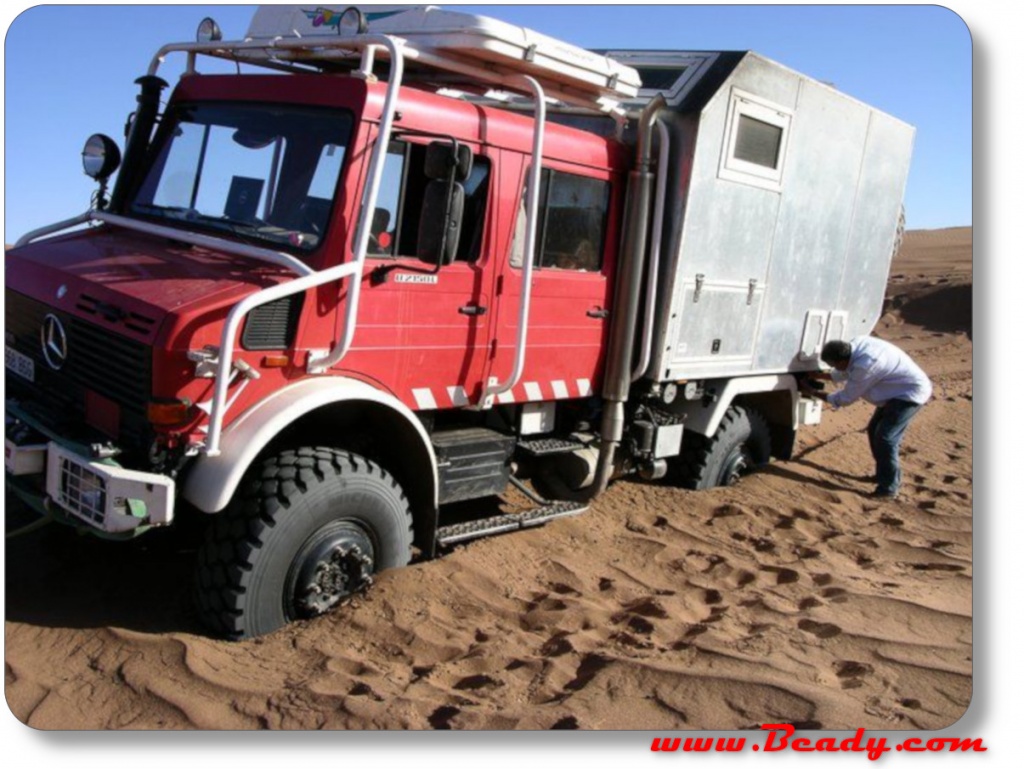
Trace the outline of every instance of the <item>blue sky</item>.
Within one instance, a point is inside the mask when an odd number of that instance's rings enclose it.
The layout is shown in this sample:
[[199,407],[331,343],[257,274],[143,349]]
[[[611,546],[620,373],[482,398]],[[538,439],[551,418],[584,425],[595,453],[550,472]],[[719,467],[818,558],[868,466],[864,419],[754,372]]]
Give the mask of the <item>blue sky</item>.
[[[482,12],[586,47],[712,50],[754,50],[803,73],[834,84],[841,90],[917,127],[915,151],[906,197],[908,224],[917,229],[971,224],[971,37],[963,21],[952,11],[936,6],[467,6],[462,10]],[[33,228],[84,212],[94,185],[81,173],[80,154],[83,142],[93,132],[103,132],[122,142],[124,120],[135,104],[134,79],[144,73],[154,52],[164,43],[193,40],[197,24],[206,14],[217,18],[227,39],[244,37],[253,6],[36,6],[21,13],[10,25],[5,42],[5,243]],[[170,58],[160,74],[173,82],[183,63],[181,55]]]

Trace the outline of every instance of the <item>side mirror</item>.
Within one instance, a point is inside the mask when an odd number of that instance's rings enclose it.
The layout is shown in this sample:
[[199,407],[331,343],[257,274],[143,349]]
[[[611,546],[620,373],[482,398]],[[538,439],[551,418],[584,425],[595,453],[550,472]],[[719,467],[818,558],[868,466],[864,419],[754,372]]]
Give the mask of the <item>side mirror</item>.
[[118,168],[121,162],[121,153],[116,143],[106,135],[100,134],[94,134],[86,142],[82,152],[83,169],[85,174],[99,182],[105,182]]
[[424,165],[424,172],[426,177],[432,180],[448,182],[451,174],[454,169],[454,181],[460,183],[465,182],[469,177],[472,170],[473,162],[472,152],[468,146],[450,141],[434,141],[427,148]]
[[417,256],[421,261],[441,267],[452,264],[458,251],[465,204],[465,192],[462,182],[467,180],[472,170],[472,153],[469,147],[455,142],[437,141],[428,145],[423,172],[431,180],[425,188],[417,241]]

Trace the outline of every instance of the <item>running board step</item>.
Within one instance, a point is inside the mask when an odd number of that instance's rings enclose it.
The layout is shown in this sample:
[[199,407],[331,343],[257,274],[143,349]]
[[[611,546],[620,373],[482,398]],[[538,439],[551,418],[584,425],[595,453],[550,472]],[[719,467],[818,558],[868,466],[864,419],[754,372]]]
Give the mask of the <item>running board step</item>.
[[447,546],[465,541],[495,534],[538,526],[554,519],[580,514],[588,510],[589,506],[573,502],[557,502],[520,513],[496,516],[442,527],[437,531],[437,543],[443,546]]
[[586,448],[586,444],[573,439],[553,438],[544,438],[521,440],[517,444],[517,448],[534,457],[540,457],[573,452],[580,449]]

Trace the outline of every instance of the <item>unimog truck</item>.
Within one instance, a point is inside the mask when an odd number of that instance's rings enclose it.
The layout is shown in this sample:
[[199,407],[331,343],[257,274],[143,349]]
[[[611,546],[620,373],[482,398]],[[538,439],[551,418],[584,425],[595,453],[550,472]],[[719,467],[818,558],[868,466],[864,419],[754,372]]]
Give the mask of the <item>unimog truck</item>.
[[[615,479],[630,476],[698,489],[731,483],[772,457],[789,458],[799,426],[820,420],[820,403],[801,398],[797,378],[818,368],[823,343],[869,332],[879,316],[891,257],[898,243],[913,131],[904,123],[750,51],[589,51],[496,20],[428,7],[260,7],[244,40],[225,41],[213,20],[203,19],[196,41],[166,45],[143,75],[122,149],[106,135],[91,136],[83,153],[84,170],[100,184],[92,207],[82,215],[27,234],[6,255],[6,490],[42,516],[106,538],[135,538],[188,514],[209,519],[195,574],[198,611],[214,632],[234,638],[251,637],[329,610],[381,572],[471,539],[579,514]],[[451,519],[451,504],[500,496],[512,487],[530,497],[532,509]],[[185,56],[184,74],[172,85],[159,76],[168,56]],[[202,74],[210,57],[239,64],[233,74]]]

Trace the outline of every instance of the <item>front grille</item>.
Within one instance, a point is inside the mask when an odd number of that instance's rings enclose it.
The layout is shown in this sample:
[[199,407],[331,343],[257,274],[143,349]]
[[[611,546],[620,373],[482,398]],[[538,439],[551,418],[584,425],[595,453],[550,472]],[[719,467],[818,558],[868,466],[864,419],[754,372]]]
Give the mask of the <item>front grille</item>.
[[[117,334],[8,289],[5,293],[5,343],[34,361],[35,381],[31,383],[16,374],[6,372],[7,387],[12,397],[34,404],[50,427],[67,435],[68,430],[82,432],[85,424],[85,391],[90,390],[118,404],[121,412],[119,441],[129,447],[141,447],[146,443],[150,428],[146,419],[146,407],[150,398],[152,383],[152,351],[149,346]],[[59,319],[67,334],[67,358],[60,370],[54,370],[43,356],[41,330],[45,319],[50,313]]]
[[103,302],[91,296],[82,294],[76,304],[76,309],[93,316],[101,317],[111,323],[120,323],[127,329],[144,337],[150,334],[156,323],[155,319],[133,312],[124,310],[116,305]]

